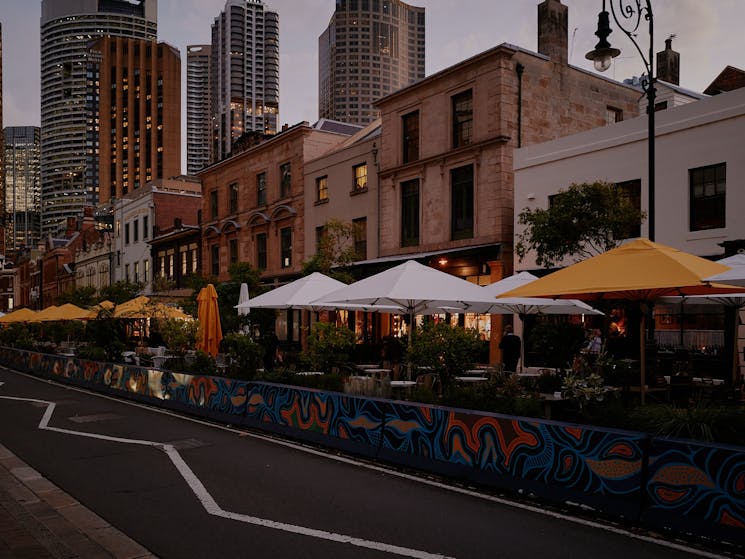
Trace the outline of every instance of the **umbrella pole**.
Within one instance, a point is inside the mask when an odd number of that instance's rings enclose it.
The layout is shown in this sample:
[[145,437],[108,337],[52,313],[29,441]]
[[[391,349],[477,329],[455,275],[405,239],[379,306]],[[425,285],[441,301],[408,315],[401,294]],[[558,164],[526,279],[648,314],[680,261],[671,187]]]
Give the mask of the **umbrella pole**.
[[520,365],[519,370],[521,374],[523,372],[525,353],[525,314],[518,314],[521,322],[522,338],[520,346],[520,353],[521,351],[520,360]]
[[739,379],[740,370],[739,359],[738,342],[739,340],[738,335],[740,319],[740,307],[736,307],[734,310],[735,314],[734,325],[733,356],[733,368],[732,387],[736,386]]
[[415,316],[413,310],[410,310],[409,316],[410,320],[408,335],[408,347],[407,368],[407,380],[411,381],[412,375],[412,364],[410,354],[413,343],[413,332],[414,322]]

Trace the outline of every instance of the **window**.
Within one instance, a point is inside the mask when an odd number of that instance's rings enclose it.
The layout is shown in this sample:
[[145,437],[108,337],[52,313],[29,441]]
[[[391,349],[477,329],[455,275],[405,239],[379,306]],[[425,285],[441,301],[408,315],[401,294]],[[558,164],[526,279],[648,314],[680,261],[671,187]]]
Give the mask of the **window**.
[[[620,189],[622,196],[626,198],[632,206],[637,210],[641,211],[641,179],[636,179],[617,183],[616,187]],[[641,222],[638,225],[633,227],[626,233],[624,238],[635,238],[641,236]]]
[[323,241],[327,238],[327,227],[324,225],[320,226],[317,226],[315,230],[316,248],[316,253],[319,253],[321,250]]
[[316,202],[328,201],[328,176],[324,176],[316,179],[316,196],[317,194]]
[[606,106],[606,125],[608,125],[619,122],[623,121],[623,110],[609,106]]
[[451,170],[451,239],[455,240],[469,238],[473,237],[474,194],[473,183],[473,166],[469,165]]
[[415,179],[401,183],[401,194],[402,198],[401,205],[401,247],[414,246],[419,245],[419,180]]
[[218,215],[218,191],[214,190],[210,192],[210,216],[212,220],[217,219]]
[[211,247],[211,274],[214,276],[219,276],[220,271],[219,250],[219,245],[214,243]]
[[149,238],[149,216],[145,215],[144,217],[143,215],[143,232],[142,236],[144,240]]
[[266,173],[261,173],[256,176],[257,202],[257,206],[262,206],[266,205],[267,201],[266,192]]
[[267,267],[267,237],[266,233],[260,233],[256,235],[257,263],[257,268],[264,271]]
[[130,283],[130,266],[129,264],[125,264],[125,281],[126,283]]
[[144,277],[144,282],[149,284],[150,280],[150,261],[146,259],[143,261]]
[[181,267],[181,275],[183,276],[187,275],[188,271],[188,252],[186,247],[180,247]]
[[354,175],[354,186],[353,191],[359,191],[367,189],[367,164],[363,163],[353,167]]
[[292,264],[292,227],[281,228],[280,233],[281,268],[289,268]]
[[238,239],[229,239],[229,260],[230,264],[234,264],[238,262]]
[[284,198],[291,195],[291,165],[289,162],[284,164],[280,165],[280,197]]
[[125,245],[128,245],[130,242],[130,225],[129,223],[125,223]]
[[415,111],[402,117],[402,129],[403,163],[419,160],[419,112]]
[[453,147],[455,148],[471,144],[472,142],[473,120],[473,115],[472,90],[468,90],[452,97],[452,117]]
[[232,183],[229,187],[229,213],[234,214],[238,212],[238,183]]
[[139,262],[135,262],[133,266],[134,274],[134,283],[138,283],[140,281],[139,272]]
[[725,227],[726,189],[726,163],[718,164],[689,170],[690,198],[690,231],[706,230]]
[[139,220],[135,219],[133,223],[133,242],[136,243],[139,241]]
[[352,223],[353,227],[353,236],[355,257],[359,260],[363,260],[367,258],[367,217],[354,219]]

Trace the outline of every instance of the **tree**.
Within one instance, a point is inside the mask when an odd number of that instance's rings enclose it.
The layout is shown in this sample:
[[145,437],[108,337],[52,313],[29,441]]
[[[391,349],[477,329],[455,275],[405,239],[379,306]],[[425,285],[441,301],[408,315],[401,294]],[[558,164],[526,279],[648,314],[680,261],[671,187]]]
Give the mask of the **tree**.
[[138,296],[143,287],[141,283],[131,283],[124,281],[118,281],[111,285],[105,286],[100,289],[99,294],[101,300],[108,300],[118,305],[124,302],[132,299]]
[[96,289],[91,286],[87,286],[83,287],[72,287],[58,296],[58,304],[60,305],[70,303],[82,308],[86,308],[92,306],[97,301],[96,296]]
[[566,258],[575,256],[579,260],[601,253],[616,247],[620,241],[628,237],[646,217],[646,213],[636,209],[625,191],[613,183],[598,181],[591,183],[573,184],[553,197],[548,208],[525,209],[519,214],[518,223],[527,227],[519,236],[515,249],[521,261],[530,251],[535,251],[537,265],[548,268],[553,267]]
[[358,259],[354,247],[354,225],[332,217],[323,225],[323,234],[319,240],[316,254],[303,264],[303,274],[308,275],[314,272],[319,272],[345,283],[351,283],[354,279],[347,269],[350,264]]

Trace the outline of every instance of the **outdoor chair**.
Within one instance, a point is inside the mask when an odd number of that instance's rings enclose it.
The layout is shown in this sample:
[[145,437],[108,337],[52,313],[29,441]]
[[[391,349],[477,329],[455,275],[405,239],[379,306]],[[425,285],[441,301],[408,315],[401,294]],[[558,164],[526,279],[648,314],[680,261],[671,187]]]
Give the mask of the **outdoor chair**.
[[421,389],[428,390],[434,393],[439,393],[440,383],[439,375],[436,373],[420,373],[416,378],[416,385],[417,389]]

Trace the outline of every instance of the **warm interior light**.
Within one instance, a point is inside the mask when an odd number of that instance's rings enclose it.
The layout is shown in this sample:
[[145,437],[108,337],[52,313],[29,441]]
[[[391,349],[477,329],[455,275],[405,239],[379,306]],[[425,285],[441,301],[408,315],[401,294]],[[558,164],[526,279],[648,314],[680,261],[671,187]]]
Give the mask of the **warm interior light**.
[[443,257],[438,260],[438,264],[441,266],[445,266],[448,262],[447,258],[446,258]]

